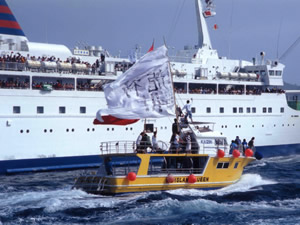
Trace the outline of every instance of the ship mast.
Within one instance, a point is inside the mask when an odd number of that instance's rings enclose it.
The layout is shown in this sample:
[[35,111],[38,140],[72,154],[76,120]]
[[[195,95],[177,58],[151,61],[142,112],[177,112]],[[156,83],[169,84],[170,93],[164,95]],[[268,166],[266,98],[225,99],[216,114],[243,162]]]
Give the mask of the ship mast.
[[212,49],[210,38],[208,31],[207,25],[205,19],[203,15],[203,10],[201,0],[195,0],[196,8],[197,21],[198,29],[198,44],[199,48],[205,48]]

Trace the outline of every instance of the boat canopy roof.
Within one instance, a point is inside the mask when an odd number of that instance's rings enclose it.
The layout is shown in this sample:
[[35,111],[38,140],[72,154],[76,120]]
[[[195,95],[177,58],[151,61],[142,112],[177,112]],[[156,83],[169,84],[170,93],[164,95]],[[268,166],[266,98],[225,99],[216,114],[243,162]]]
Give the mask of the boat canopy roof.
[[28,42],[29,52],[30,56],[45,56],[45,53],[47,53],[46,57],[47,56],[54,56],[63,60],[64,60],[74,55],[72,53],[67,47],[63,45],[53,44],[49,44],[33,42]]

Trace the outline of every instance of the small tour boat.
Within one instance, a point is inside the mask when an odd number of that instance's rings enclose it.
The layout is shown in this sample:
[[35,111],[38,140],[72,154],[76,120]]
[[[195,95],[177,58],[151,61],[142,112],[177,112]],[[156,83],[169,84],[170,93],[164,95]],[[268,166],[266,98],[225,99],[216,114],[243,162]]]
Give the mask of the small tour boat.
[[[89,193],[96,194],[106,194],[111,195],[125,193],[152,191],[172,190],[181,188],[186,189],[215,189],[224,187],[233,184],[239,180],[245,167],[251,162],[255,160],[251,149],[246,149],[245,152],[235,149],[230,155],[226,138],[218,132],[213,131],[213,123],[193,123],[181,128],[181,133],[180,137],[182,141],[179,148],[173,149],[172,144],[169,149],[166,143],[160,142],[158,147],[155,150],[147,146],[144,152],[139,150],[134,141],[102,142],[100,148],[103,161],[98,170],[80,176],[75,180],[74,188],[83,190]],[[188,135],[191,141],[190,147],[185,140]]]

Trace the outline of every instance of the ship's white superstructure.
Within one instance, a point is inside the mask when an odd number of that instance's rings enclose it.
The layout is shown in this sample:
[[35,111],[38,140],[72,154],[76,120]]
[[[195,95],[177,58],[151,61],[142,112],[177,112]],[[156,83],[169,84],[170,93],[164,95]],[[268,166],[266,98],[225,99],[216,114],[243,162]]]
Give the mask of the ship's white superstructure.
[[[114,80],[133,64],[127,59],[111,57],[101,46],[70,50],[64,46],[29,42],[21,30],[14,23],[9,31],[0,22],[0,51],[1,55],[0,70],[0,140],[1,144],[0,159],[0,173],[12,173],[37,170],[65,169],[95,166],[99,161],[99,143],[106,141],[136,139],[145,126],[148,131],[158,130],[158,139],[169,142],[172,131],[173,118],[140,120],[136,123],[125,126],[101,125],[93,125],[96,111],[107,106],[101,85]],[[203,10],[200,0],[196,0],[199,34],[199,47],[193,48],[186,47],[170,60],[177,102],[181,108],[187,100],[191,100],[194,120],[214,123],[214,129],[219,131],[230,140],[238,136],[249,141],[252,136],[256,137],[255,143],[257,147],[273,153],[291,146],[296,150],[300,145],[300,111],[292,104],[288,104],[287,95],[281,88],[283,84],[283,65],[277,61],[265,60],[263,51],[259,62],[251,62],[240,60],[233,60],[219,57],[217,51],[212,48],[205,20],[209,12]],[[8,8],[4,0],[0,0],[0,5]],[[0,13],[9,14],[7,10]]]

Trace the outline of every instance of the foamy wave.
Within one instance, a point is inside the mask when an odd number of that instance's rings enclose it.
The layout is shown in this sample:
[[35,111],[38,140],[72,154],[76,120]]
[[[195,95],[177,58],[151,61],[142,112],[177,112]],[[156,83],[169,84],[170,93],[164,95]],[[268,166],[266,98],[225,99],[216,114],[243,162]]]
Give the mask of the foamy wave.
[[65,189],[61,190],[38,192],[16,193],[1,195],[2,199],[0,203],[0,208],[3,208],[0,211],[0,215],[10,214],[16,211],[24,210],[28,208],[43,208],[45,212],[51,213],[71,208],[93,208],[104,207],[109,208],[113,207],[117,204],[124,202],[137,200],[137,199],[146,197],[143,195],[132,195],[117,197],[113,197],[99,196],[88,194],[85,192],[78,190]]
[[298,154],[294,154],[296,155],[280,156],[274,157],[263,159],[267,162],[274,163],[300,163],[300,155]]
[[256,174],[246,174],[242,175],[240,180],[236,183],[218,190],[209,190],[209,191],[193,189],[180,189],[168,191],[169,193],[174,194],[180,195],[197,196],[217,195],[220,196],[225,195],[236,192],[241,192],[254,191],[253,187],[258,187],[264,185],[276,184],[277,182],[263,178],[260,175]]
[[255,211],[259,210],[263,211],[280,212],[293,212],[299,210],[299,199],[291,200],[268,202],[263,201],[259,202],[238,202],[230,203],[218,202],[201,198],[193,200],[181,201],[176,199],[168,198],[167,199],[156,201],[151,202],[132,209],[127,209],[121,212],[116,212],[114,216],[114,220],[107,218],[107,221],[103,221],[108,224],[109,222],[114,223],[127,223],[139,221],[140,223],[147,222],[151,220],[152,223],[160,222],[166,218],[169,220],[178,218],[186,214],[209,213],[213,214],[238,212],[240,213],[244,211],[246,213],[250,211]]

